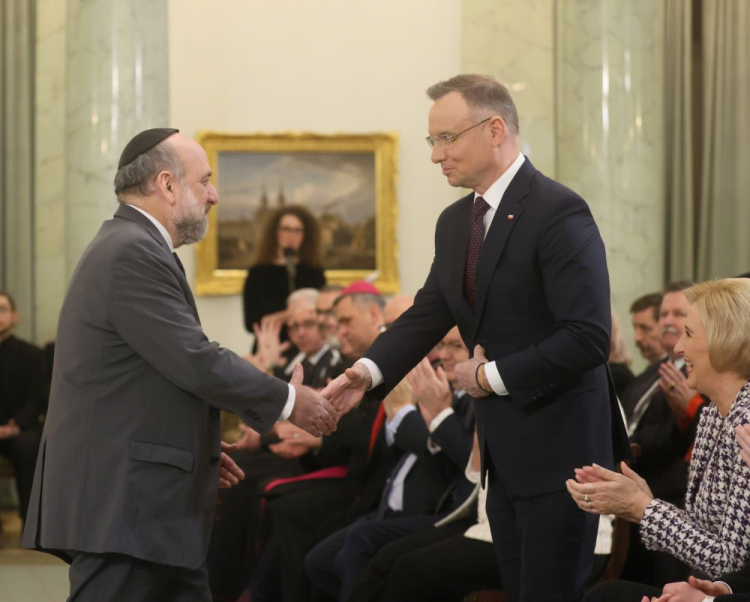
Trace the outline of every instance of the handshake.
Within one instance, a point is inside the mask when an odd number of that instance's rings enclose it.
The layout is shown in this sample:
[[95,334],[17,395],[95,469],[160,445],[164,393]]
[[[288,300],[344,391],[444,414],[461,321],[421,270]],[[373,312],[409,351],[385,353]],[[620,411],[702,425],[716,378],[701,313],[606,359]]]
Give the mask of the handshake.
[[356,364],[351,368],[331,382],[320,392],[302,385],[303,373],[302,366],[298,364],[294,369],[290,384],[294,387],[296,394],[294,406],[288,420],[293,424],[303,429],[312,435],[317,437],[329,434],[336,430],[339,419],[357,405],[362,398],[366,389],[371,386],[372,380],[367,368],[361,364]]

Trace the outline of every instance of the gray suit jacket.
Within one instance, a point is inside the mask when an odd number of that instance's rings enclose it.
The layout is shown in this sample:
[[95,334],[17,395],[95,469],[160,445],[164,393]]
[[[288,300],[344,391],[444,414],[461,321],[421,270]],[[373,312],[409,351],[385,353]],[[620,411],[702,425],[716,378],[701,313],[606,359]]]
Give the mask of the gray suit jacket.
[[210,537],[217,490],[220,452],[218,407],[236,413],[258,432],[269,429],[281,413],[288,396],[288,385],[264,374],[233,353],[208,340],[201,329],[192,293],[159,231],[145,216],[128,206],[120,206],[113,220],[106,221],[83,255],[73,275],[59,318],[52,389],[23,541],[24,547],[45,550],[69,559],[68,551],[113,552],[174,566],[197,568],[203,565]]

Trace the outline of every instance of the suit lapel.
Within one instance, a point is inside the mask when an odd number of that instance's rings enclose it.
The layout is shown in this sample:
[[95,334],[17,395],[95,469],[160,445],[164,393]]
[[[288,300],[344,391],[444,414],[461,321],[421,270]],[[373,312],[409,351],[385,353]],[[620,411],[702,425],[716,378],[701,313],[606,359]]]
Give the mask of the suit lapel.
[[531,180],[536,170],[527,158],[505,192],[493,219],[491,226],[482,246],[477,266],[476,284],[477,290],[477,299],[472,340],[474,340],[479,326],[486,302],[489,287],[493,274],[513,228],[518,221],[523,210],[522,202],[529,193]]
[[450,286],[450,290],[457,290],[459,297],[458,307],[462,317],[456,321],[471,324],[473,320],[473,313],[464,297],[463,290],[468,249],[470,234],[474,194],[473,192],[459,201],[459,208],[454,218],[456,223],[456,227],[451,229],[451,238],[449,242],[448,250],[450,261],[450,280],[455,286]]
[[179,281],[187,301],[194,313],[196,319],[200,324],[200,319],[198,313],[194,297],[187,281],[186,277],[178,267],[167,243],[161,233],[149,219],[137,210],[132,207],[126,205],[120,204],[115,213],[115,217],[129,220],[137,223],[146,229],[146,230],[162,248],[164,252],[166,262],[171,262],[179,275]]

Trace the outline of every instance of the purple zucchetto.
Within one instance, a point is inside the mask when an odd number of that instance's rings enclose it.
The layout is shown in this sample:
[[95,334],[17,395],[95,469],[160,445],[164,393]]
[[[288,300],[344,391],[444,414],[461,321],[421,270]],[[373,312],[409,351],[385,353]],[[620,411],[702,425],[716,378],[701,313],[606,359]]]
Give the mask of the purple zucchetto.
[[120,169],[170,136],[180,131],[178,129],[170,128],[152,128],[139,133],[131,139],[125,147],[121,155],[118,165],[118,169]]

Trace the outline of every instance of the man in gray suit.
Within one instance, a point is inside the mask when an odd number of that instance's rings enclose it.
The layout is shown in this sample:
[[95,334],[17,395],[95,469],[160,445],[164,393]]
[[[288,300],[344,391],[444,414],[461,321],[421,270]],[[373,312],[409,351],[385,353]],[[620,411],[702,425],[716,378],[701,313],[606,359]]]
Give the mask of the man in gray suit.
[[279,419],[287,419],[316,436],[334,431],[338,414],[323,397],[301,385],[301,369],[289,385],[262,373],[241,358],[207,339],[200,326],[195,303],[175,248],[202,240],[208,226],[207,213],[218,200],[206,154],[198,144],[169,129],[151,129],[136,136],[124,149],[114,184],[120,206],[83,254],[74,273],[60,315],[51,395],[22,545],[56,554],[70,562],[71,601],[210,601],[205,564],[218,485],[231,486],[243,474],[222,450],[219,438],[219,408],[235,413],[257,431],[266,431]]

